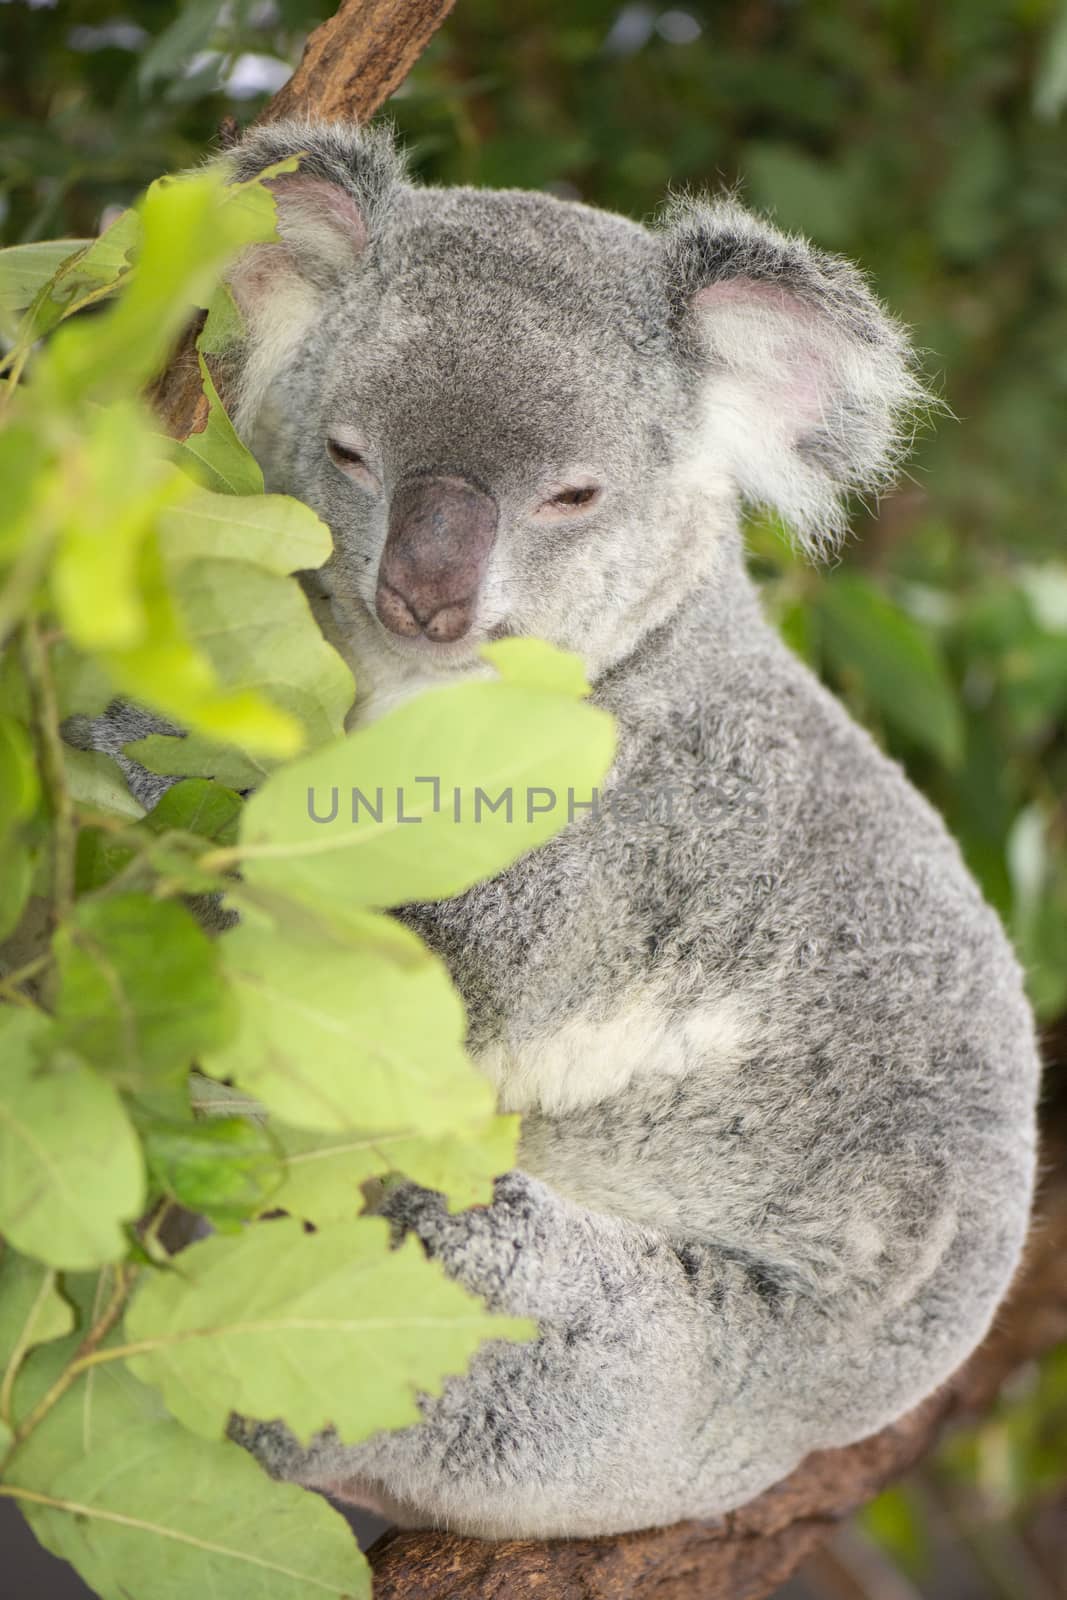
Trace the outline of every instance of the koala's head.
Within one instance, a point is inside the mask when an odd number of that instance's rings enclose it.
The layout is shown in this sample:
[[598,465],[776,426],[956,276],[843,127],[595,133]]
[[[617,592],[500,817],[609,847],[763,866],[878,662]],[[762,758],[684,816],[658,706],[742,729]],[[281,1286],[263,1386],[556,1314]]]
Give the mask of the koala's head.
[[409,184],[387,135],[339,125],[289,123],[254,132],[226,161],[244,179],[287,156],[301,155],[299,169],[273,181],[282,243],[250,249],[231,276],[249,330],[238,383],[238,425],[265,467],[268,486],[303,498],[330,524],[336,548],[326,573],[338,627],[360,640],[357,651],[401,659],[425,672],[463,668],[489,637],[534,634],[581,653],[594,676],[616,662],[705,580],[723,540],[735,535],[740,499],[774,507],[815,550],[841,535],[845,493],[883,485],[892,468],[901,420],[921,395],[901,329],[880,308],[853,267],[778,232],[731,201],[677,204],[655,230],[582,205],[528,192],[429,188]]

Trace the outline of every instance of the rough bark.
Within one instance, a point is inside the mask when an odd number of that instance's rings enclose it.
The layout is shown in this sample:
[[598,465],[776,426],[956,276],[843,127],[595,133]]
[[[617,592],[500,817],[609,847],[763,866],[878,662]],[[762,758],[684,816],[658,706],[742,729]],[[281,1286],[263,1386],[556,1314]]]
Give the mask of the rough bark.
[[282,87],[258,120],[275,121],[284,117],[313,115],[323,118],[367,118],[400,86],[453,5],[453,0],[344,0],[336,14],[310,36],[301,63],[288,83]]
[[[431,38],[451,10],[455,0],[343,0],[337,12],[310,35],[300,64],[291,78],[261,112],[258,122],[307,117],[365,121],[399,87]],[[180,438],[202,430],[208,418],[194,345],[203,322],[200,317],[186,331],[167,368],[152,387],[151,399],[169,434]],[[225,143],[232,139],[232,130],[226,130]]]
[[1038,1205],[1026,1260],[1008,1302],[984,1344],[944,1388],[892,1427],[851,1447],[814,1453],[787,1479],[741,1509],[714,1523],[689,1522],[641,1533],[593,1539],[491,1543],[428,1531],[386,1533],[371,1549],[375,1600],[765,1600],[842,1519],[875,1495],[886,1483],[911,1468],[932,1446],[946,1422],[987,1408],[1006,1377],[1023,1363],[1067,1338],[1067,1151],[1060,1148],[1052,1165]]

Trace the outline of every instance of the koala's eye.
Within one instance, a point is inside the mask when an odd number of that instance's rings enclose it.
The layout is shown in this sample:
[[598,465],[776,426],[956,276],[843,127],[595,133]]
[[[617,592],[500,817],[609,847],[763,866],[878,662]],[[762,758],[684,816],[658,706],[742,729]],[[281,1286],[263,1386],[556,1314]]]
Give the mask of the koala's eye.
[[360,467],[365,467],[366,463],[362,454],[357,450],[330,437],[327,441],[327,452],[334,463],[341,468]]
[[600,486],[593,484],[578,484],[563,487],[546,499],[538,509],[537,515],[542,518],[550,518],[574,515],[591,509],[601,498],[602,492]]
[[326,451],[333,464],[348,477],[365,488],[376,490],[379,488],[379,481],[363,453],[357,445],[330,435],[326,441]]

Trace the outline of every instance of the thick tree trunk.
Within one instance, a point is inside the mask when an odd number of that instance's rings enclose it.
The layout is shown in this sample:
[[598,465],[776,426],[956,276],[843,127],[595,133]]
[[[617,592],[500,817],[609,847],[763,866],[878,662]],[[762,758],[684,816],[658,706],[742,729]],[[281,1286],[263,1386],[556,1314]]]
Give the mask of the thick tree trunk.
[[[852,1448],[816,1453],[781,1484],[717,1523],[687,1523],[637,1534],[591,1539],[489,1543],[435,1532],[393,1532],[380,1539],[369,1554],[375,1571],[374,1600],[765,1600],[835,1525],[928,1451],[946,1420],[986,1407],[1009,1372],[1067,1336],[1067,1152],[1060,1148],[1057,1163],[1046,1162],[1049,1178],[1027,1260],[1007,1309],[980,1350],[943,1390],[894,1426]],[[344,0],[335,16],[310,35],[299,69],[260,115],[261,122],[290,117],[368,118],[400,84],[454,4],[453,0]],[[153,399],[169,432],[179,437],[203,427],[207,417],[193,345],[194,327],[155,386]]]

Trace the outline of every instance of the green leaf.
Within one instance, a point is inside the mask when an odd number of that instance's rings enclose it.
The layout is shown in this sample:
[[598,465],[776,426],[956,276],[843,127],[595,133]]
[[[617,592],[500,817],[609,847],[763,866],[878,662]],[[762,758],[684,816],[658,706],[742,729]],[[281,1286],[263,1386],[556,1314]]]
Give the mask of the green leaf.
[[142,580],[142,552],[164,508],[194,493],[193,485],[164,458],[160,442],[148,432],[141,406],[130,400],[99,409],[88,418],[76,451],[64,465],[62,533],[49,577],[56,608],[73,644],[86,651],[120,649],[140,643],[150,631]]
[[220,844],[230,845],[236,839],[239,819],[243,808],[243,801],[237,793],[221,784],[202,779],[192,778],[176,784],[166,791],[144,820],[144,827],[157,834],[173,829],[193,834]]
[[176,178],[161,178],[149,188],[137,212],[144,235],[137,266],[121,298],[100,317],[68,325],[57,333],[38,369],[38,379],[67,398],[133,394],[159,370],[194,305],[205,304],[223,267],[246,245],[275,238],[274,204],[268,190],[259,184],[227,185],[222,171],[210,169]]
[[[136,1382],[124,1363],[114,1360],[80,1376],[16,1452],[5,1478],[43,1546],[73,1565],[101,1600],[189,1600],[189,1595],[254,1597],[258,1600],[369,1600],[369,1576],[346,1522],[318,1496],[291,1485],[275,1483],[235,1444],[198,1438],[163,1413],[156,1391]],[[72,1339],[33,1351],[16,1388],[19,1416],[57,1380],[85,1331],[101,1314],[111,1289],[103,1274],[98,1281],[76,1280],[72,1286],[82,1308],[82,1329]],[[120,1328],[104,1338],[104,1348],[123,1342]]]
[[176,572],[187,563],[208,558],[246,562],[281,577],[303,569],[319,567],[329,558],[331,547],[329,531],[310,509],[289,497],[233,490],[223,494],[200,491],[161,518],[161,547],[170,572]]
[[89,810],[135,821],[144,816],[144,809],[129,791],[124,775],[113,758],[99,751],[87,751],[64,746],[63,763],[71,795],[76,804]]
[[[291,579],[239,560],[200,559],[173,571],[171,581],[190,639],[209,659],[220,683],[232,693],[241,693],[283,709],[302,726],[306,742],[313,746],[339,734],[355,695],[351,673],[318,630],[300,586]],[[248,741],[223,718],[215,729],[200,721],[204,732],[223,734],[242,746]]]
[[523,687],[555,691],[574,698],[582,698],[591,693],[584,666],[579,655],[552,647],[540,639],[512,637],[484,646],[480,652],[506,682]]
[[179,464],[187,465],[209,489],[232,495],[255,495],[263,493],[264,483],[262,472],[256,460],[241,442],[223,406],[203,355],[199,353],[198,358],[205,396],[208,401],[208,417],[205,427],[199,432],[189,434],[178,446]]
[[484,1338],[528,1338],[536,1329],[523,1320],[492,1316],[430,1260],[411,1236],[396,1250],[388,1250],[389,1225],[374,1217],[334,1225],[309,1235],[295,1218],[256,1224],[236,1238],[211,1238],[183,1251],[181,1274],[160,1275],[142,1287],[126,1319],[130,1338],[148,1348],[128,1363],[139,1379],[159,1386],[172,1413],[197,1433],[220,1435],[232,1410],[257,1418],[281,1418],[304,1440],[331,1423],[346,1442],[417,1421],[416,1392],[439,1393],[444,1377],[462,1370]]
[[190,62],[192,57],[206,47],[219,24],[220,0],[188,0],[169,23],[152,41],[140,57],[137,69],[137,84],[142,92],[149,90],[157,80],[175,76]]
[[59,1268],[82,1269],[120,1258],[127,1247],[121,1225],[136,1218],[145,1200],[141,1151],[114,1089],[64,1046],[58,1031],[42,1015],[5,1008],[0,1013],[0,1052],[5,1070],[0,1085],[0,1229],[15,1248]]
[[[46,276],[39,278],[36,292],[22,302],[27,314],[14,329],[14,355],[24,352],[65,318],[82,308],[112,294],[129,275],[131,258],[140,243],[141,227],[136,212],[123,212],[97,239],[89,241],[58,241],[68,247]],[[40,266],[51,245],[44,243],[16,248],[10,255],[41,251]],[[26,256],[25,263],[32,271],[33,256]],[[25,278],[16,266],[16,275]]]
[[[370,726],[275,773],[249,801],[242,820],[241,845],[246,881],[319,905],[340,902],[356,906],[386,906],[450,896],[499,871],[567,824],[572,802],[584,803],[609,766],[614,747],[613,720],[603,711],[560,694],[504,682],[475,682],[429,691]],[[510,821],[504,801],[512,797]]]
[[[225,618],[224,627],[231,638],[217,641],[202,638],[205,618],[196,614],[187,619],[181,606],[181,581],[192,569],[186,569],[172,591],[154,538],[142,550],[141,592],[146,622],[145,636],[135,646],[107,651],[104,660],[117,685],[140,701],[216,739],[231,739],[253,750],[277,756],[293,755],[304,743],[298,721],[248,688],[221,686],[206,645],[216,644],[223,659],[233,655],[242,600],[236,595],[232,575],[239,571],[257,571],[237,563],[210,563],[230,574],[229,595],[234,607]],[[239,640],[235,650],[240,659]]]
[[400,1125],[433,1135],[480,1121],[492,1110],[492,1091],[468,1063],[463,1046],[465,1023],[463,1008],[442,964],[411,934],[384,918],[365,916],[346,940],[306,926],[241,924],[220,943],[224,969],[238,1000],[241,1023],[228,1045],[205,1054],[201,1063],[212,1076],[234,1079],[275,1114],[296,1126],[330,1130],[388,1130]]
[[[123,1432],[50,1481],[47,1494],[28,1489],[35,1498],[21,1501],[37,1538],[54,1554],[71,1563],[100,1600],[129,1600],[135,1595],[160,1600],[188,1600],[189,1595],[254,1596],[256,1600],[370,1600],[370,1575],[346,1522],[322,1498],[292,1485],[272,1482],[237,1445],[196,1438],[174,1422],[161,1421]],[[16,1477],[13,1492],[28,1488]]]
[[195,1055],[221,1045],[232,1026],[229,997],[220,972],[218,946],[205,936],[190,913],[178,903],[129,894],[101,900],[84,899],[55,936],[54,949],[59,971],[57,1017],[64,1038],[126,1089],[151,1088],[162,1078],[184,1074]]
[[63,239],[34,242],[0,250],[0,337],[13,338],[18,322],[18,314],[30,305],[44,286],[49,283],[62,263],[87,247],[88,240]]
[[146,1124],[143,1134],[148,1171],[161,1189],[188,1210],[206,1217],[218,1228],[230,1228],[274,1205],[283,1177],[283,1167],[275,1145],[264,1129],[244,1119],[234,1117],[194,1123],[156,1119]]
[[[174,832],[199,837],[220,845],[233,844],[243,801],[231,790],[207,780],[189,779],[171,786],[147,814],[138,807],[135,825],[116,833],[111,829],[81,826],[77,837],[77,889],[81,895],[108,883],[140,854],[147,874],[151,868],[173,878],[173,866],[163,860],[161,849],[149,848],[149,841]],[[189,892],[214,892],[221,884],[214,879],[196,884]],[[181,877],[196,872],[195,863],[183,859]],[[181,849],[188,841],[165,841]]]
[[221,355],[227,353],[233,345],[244,338],[246,331],[245,323],[230,289],[226,282],[217,284],[211,296],[204,325],[197,340],[197,350],[203,355]]
[[[37,557],[38,573],[42,570],[52,532],[51,507],[41,502],[40,476],[48,460],[48,451],[40,430],[29,418],[8,416],[0,433],[0,480],[5,488],[0,520],[0,568],[22,554],[24,561],[30,554],[29,546]],[[0,636],[4,636],[21,618],[22,601],[17,588],[0,588]],[[9,702],[7,709],[18,709]],[[29,589],[36,588],[36,578]]]
[[0,1419],[9,1422],[13,1419],[12,1394],[16,1375],[26,1354],[32,1347],[63,1337],[75,1327],[74,1309],[58,1291],[55,1271],[0,1244],[0,1398]]
[[269,764],[245,753],[215,742],[201,735],[191,734],[181,737],[153,734],[124,746],[124,753],[151,772],[166,775],[176,775],[212,779],[233,790],[247,790],[255,787],[269,775]]
[[515,1166],[519,1124],[518,1116],[494,1116],[480,1129],[467,1129],[431,1140],[408,1132],[335,1134],[325,1135],[277,1124],[272,1128],[286,1156],[283,1184],[271,1200],[281,1209],[319,1225],[353,1217],[363,1208],[362,1186],[370,1179],[399,1171],[422,1186],[446,1194],[453,1210],[491,1201],[494,1179]]
[[32,813],[37,803],[39,790],[32,744],[24,727],[13,718],[0,715],[0,842],[13,827]]
[[[23,1441],[17,1455],[19,1481],[43,1489],[64,1469],[121,1428],[137,1427],[149,1421],[161,1421],[168,1417],[156,1391],[137,1382],[120,1360],[91,1369]],[[14,1386],[13,1417],[22,1423],[75,1358],[89,1330],[97,1328],[112,1302],[116,1287],[116,1268],[108,1267],[92,1273],[64,1273],[62,1293],[74,1310],[77,1328],[68,1335],[33,1348],[21,1367]],[[120,1322],[98,1337],[98,1348],[105,1349],[125,1341]]]
[[962,718],[948,674],[939,654],[921,628],[866,581],[855,576],[841,575],[823,585],[816,601],[823,645],[834,666],[846,678],[855,677],[867,701],[881,712],[886,721],[937,755],[947,765],[955,765],[961,759],[963,744]]

